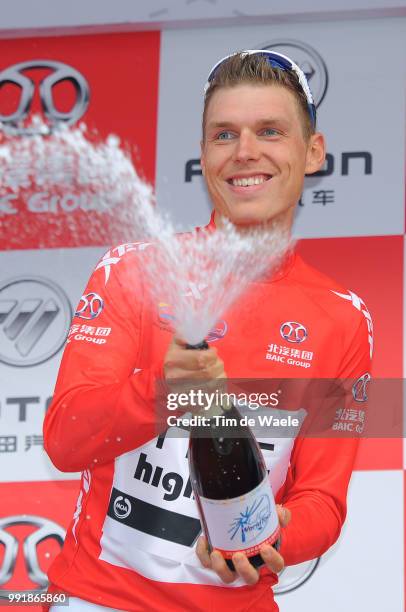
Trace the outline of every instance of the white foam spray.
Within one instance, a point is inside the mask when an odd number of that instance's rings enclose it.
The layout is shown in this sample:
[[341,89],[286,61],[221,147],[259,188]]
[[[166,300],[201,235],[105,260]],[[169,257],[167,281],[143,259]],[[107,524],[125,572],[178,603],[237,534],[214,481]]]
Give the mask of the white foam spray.
[[[265,274],[269,275],[281,261],[290,245],[289,235],[277,226],[267,227],[257,226],[240,232],[229,221],[214,231],[210,229],[178,235],[168,215],[158,212],[151,187],[141,180],[134,167],[130,155],[121,148],[120,141],[116,136],[110,136],[104,141],[97,140],[82,123],[78,128],[63,128],[46,137],[40,134],[23,138],[11,137],[4,139],[0,147],[0,174],[3,178],[0,196],[11,192],[23,197],[30,202],[39,190],[63,196],[64,191],[74,188],[83,203],[80,208],[84,211],[100,213],[99,218],[92,214],[89,231],[96,232],[103,227],[103,213],[108,213],[110,224],[113,217],[117,230],[131,231],[133,241],[140,238],[150,243],[143,270],[155,300],[164,298],[172,306],[175,332],[188,343],[195,344],[203,340],[224,313],[247,288],[250,283]],[[75,230],[75,218],[73,214],[69,218],[71,232]],[[116,234],[110,226],[111,236]]]

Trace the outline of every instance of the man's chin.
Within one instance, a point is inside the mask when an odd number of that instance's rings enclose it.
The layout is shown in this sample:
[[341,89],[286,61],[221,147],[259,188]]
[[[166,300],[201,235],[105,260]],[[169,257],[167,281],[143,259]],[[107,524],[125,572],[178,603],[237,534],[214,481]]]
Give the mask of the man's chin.
[[254,226],[261,225],[270,221],[269,215],[259,214],[241,214],[237,215],[230,215],[229,219],[235,226],[242,227]]
[[250,207],[246,206],[245,211],[242,206],[230,208],[226,211],[224,210],[221,212],[217,212],[219,221],[221,217],[226,218],[234,225],[241,228],[266,224],[272,222],[278,215],[273,211]]
[[243,227],[258,226],[276,223],[287,228],[290,228],[293,222],[294,213],[295,207],[293,206],[279,210],[275,207],[271,210],[264,207],[250,207],[246,206],[245,211],[243,207],[236,207],[228,211],[227,217],[235,226],[243,228]]

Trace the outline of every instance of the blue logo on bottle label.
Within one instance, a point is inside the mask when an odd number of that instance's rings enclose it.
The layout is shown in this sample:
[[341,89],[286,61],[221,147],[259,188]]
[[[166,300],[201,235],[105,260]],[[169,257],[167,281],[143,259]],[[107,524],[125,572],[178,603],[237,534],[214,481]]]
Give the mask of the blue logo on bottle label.
[[230,529],[228,531],[231,540],[240,538],[241,544],[249,543],[255,540],[264,530],[268,522],[271,515],[271,503],[268,495],[264,494],[254,500],[252,504],[246,507],[245,511],[240,512],[239,516],[232,520]]

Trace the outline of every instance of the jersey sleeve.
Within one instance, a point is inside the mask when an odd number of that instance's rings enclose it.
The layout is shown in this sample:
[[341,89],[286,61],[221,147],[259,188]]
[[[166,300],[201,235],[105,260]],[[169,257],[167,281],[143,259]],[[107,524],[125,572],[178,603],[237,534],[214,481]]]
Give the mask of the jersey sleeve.
[[[325,553],[338,538],[346,516],[346,497],[359,442],[358,438],[342,436],[338,437],[327,434],[317,437],[300,437],[296,440],[286,481],[284,486],[277,496],[276,501],[287,507],[291,512],[291,521],[282,533],[281,554],[284,558],[286,565],[292,565],[316,558]],[[351,404],[352,396],[352,386],[357,379],[369,371],[371,360],[369,327],[361,314],[355,329],[347,338],[346,347],[337,380],[339,384],[347,387],[346,392],[347,401]]]
[[131,258],[131,275],[117,272],[125,269],[125,262],[121,262],[107,270],[106,266],[97,267],[90,279],[80,303],[82,307],[91,302],[93,310],[89,307],[75,316],[72,322],[60,367],[53,399],[44,422],[44,447],[55,466],[63,472],[80,471],[110,462],[116,457],[141,445],[157,434],[154,415],[155,407],[156,382],[158,378],[162,379],[162,363],[151,363],[148,357],[148,340],[145,336],[148,325],[149,310],[135,256]]

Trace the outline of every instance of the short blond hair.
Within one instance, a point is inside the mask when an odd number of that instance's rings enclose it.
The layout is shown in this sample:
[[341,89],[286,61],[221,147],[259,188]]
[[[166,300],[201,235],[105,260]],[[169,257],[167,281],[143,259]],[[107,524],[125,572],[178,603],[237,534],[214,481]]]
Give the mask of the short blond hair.
[[250,84],[271,85],[284,87],[293,93],[298,105],[302,122],[303,133],[305,140],[309,140],[310,136],[316,132],[309,112],[308,101],[296,73],[291,70],[283,70],[272,66],[265,55],[257,54],[246,54],[239,52],[225,59],[217,68],[207,88],[204,99],[204,107],[202,121],[203,141],[205,130],[207,111],[209,103],[214,93],[221,88],[229,88],[243,84]]

